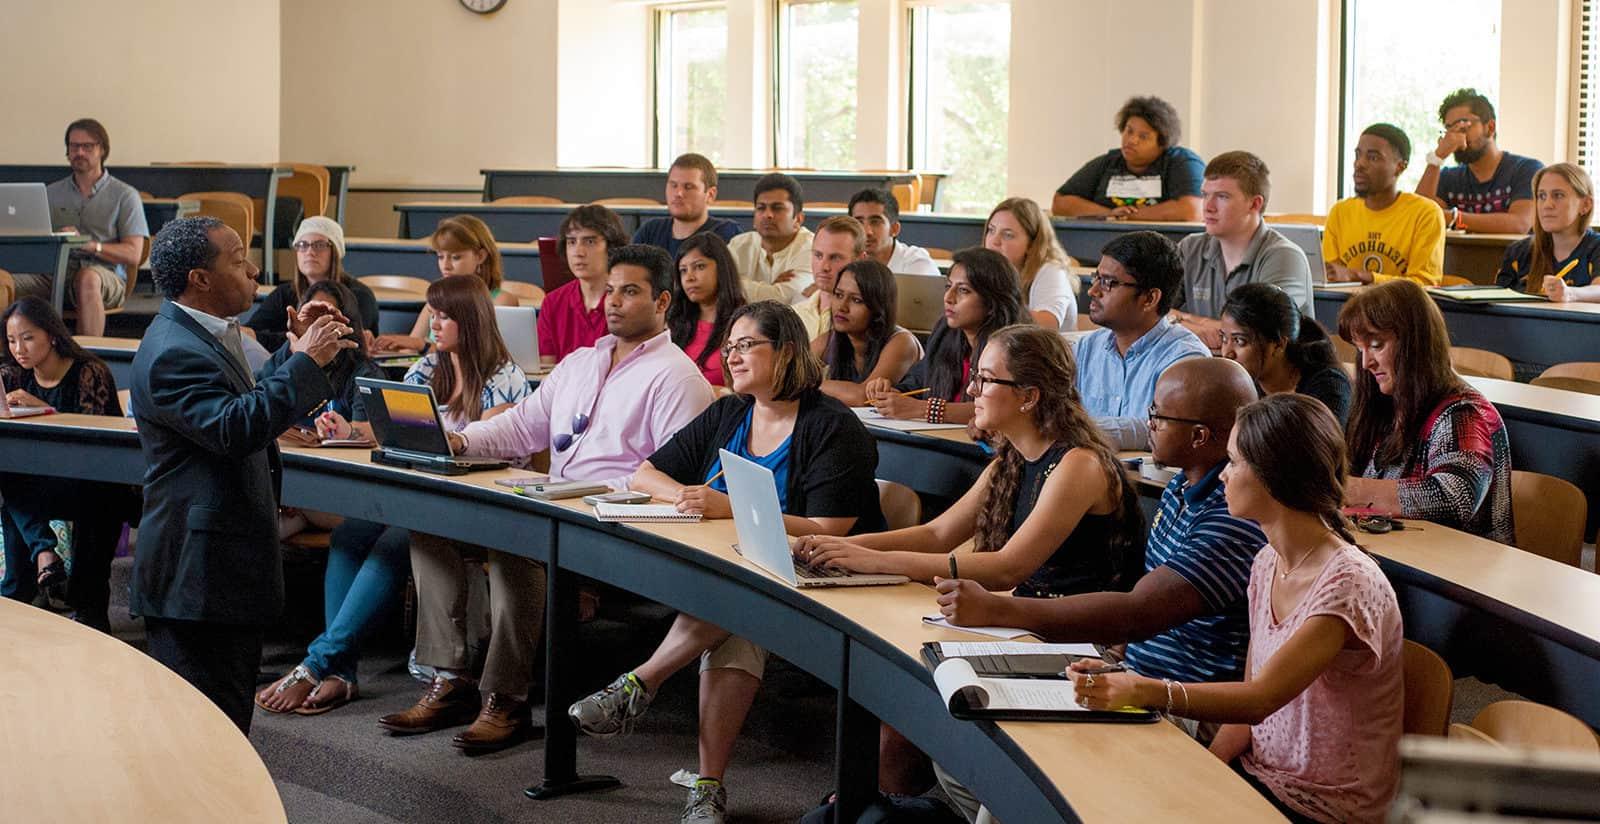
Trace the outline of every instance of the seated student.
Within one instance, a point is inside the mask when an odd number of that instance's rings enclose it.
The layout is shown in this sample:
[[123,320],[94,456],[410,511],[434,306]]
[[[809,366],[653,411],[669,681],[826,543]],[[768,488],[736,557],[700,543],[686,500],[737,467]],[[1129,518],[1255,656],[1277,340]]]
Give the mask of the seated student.
[[941,277],[941,272],[925,249],[898,240],[901,230],[898,201],[887,188],[868,188],[855,193],[847,203],[847,213],[861,223],[866,233],[866,255],[884,265],[895,274],[909,274]]
[[896,282],[889,268],[874,259],[852,261],[842,269],[837,277],[833,297],[833,331],[812,341],[811,351],[821,358],[826,371],[820,391],[850,406],[866,406],[865,384],[878,377],[893,382],[900,380],[922,355],[922,349],[914,334],[896,324]]
[[1095,709],[1135,706],[1161,708],[1180,717],[1224,723],[1209,747],[1293,822],[1383,822],[1399,784],[1399,741],[1404,723],[1402,620],[1394,592],[1374,560],[1358,547],[1341,514],[1345,446],[1339,426],[1323,405],[1301,395],[1277,393],[1242,409],[1229,442],[1229,463],[1222,477],[1231,514],[1259,522],[1269,541],[1254,558],[1248,591],[1250,636],[1247,671],[1241,683],[1193,683],[1122,673],[1092,674],[1101,661],[1076,661],[1072,674],[1080,705]]
[[[734,395],[721,398],[645,461],[630,486],[674,502],[680,511],[701,513],[705,518],[726,519],[732,516],[718,451],[721,447],[772,469],[780,493],[785,529],[790,535],[879,530],[883,525],[873,473],[877,460],[875,442],[851,410],[818,391],[823,367],[808,349],[809,340],[792,310],[773,300],[742,306],[723,350]],[[647,662],[569,708],[569,717],[586,734],[607,737],[629,731],[667,677],[700,658],[700,776],[690,791],[682,822],[721,822],[728,802],[723,782],[737,734],[752,704],[763,673],[767,652],[711,624],[680,612],[668,634]]]
[[[1199,358],[1177,362],[1159,378],[1151,418],[1151,448],[1156,462],[1181,470],[1164,488],[1144,551],[1144,574],[1129,592],[1098,592],[1053,599],[1006,598],[967,578],[938,581],[938,602],[945,617],[958,626],[1006,626],[1027,629],[1050,642],[1095,642],[1109,647],[1126,644],[1123,664],[1140,675],[1189,682],[1239,681],[1243,676],[1248,638],[1247,589],[1252,561],[1266,539],[1254,523],[1229,514],[1220,477],[1227,465],[1227,441],[1238,410],[1257,400],[1253,382],[1240,366],[1225,359]],[[977,800],[951,777],[940,771],[940,782],[968,819],[977,818]],[[1207,744],[1215,732],[1215,724],[1181,724],[1190,734]]]
[[1053,331],[1075,331],[1077,327],[1076,278],[1068,270],[1072,262],[1063,249],[1048,218],[1033,199],[1017,197],[1004,200],[993,209],[985,224],[985,247],[1002,254],[1017,271],[1027,310],[1036,324]]
[[1311,273],[1305,252],[1261,219],[1271,190],[1267,168],[1260,158],[1246,151],[1231,151],[1216,156],[1206,167],[1203,186],[1205,231],[1189,235],[1177,244],[1184,271],[1182,290],[1175,301],[1175,321],[1190,329],[1214,350],[1221,345],[1218,319],[1224,302],[1233,289],[1245,284],[1266,283],[1280,287],[1307,316],[1313,314]]
[[1449,357],[1450,337],[1439,309],[1422,288],[1411,282],[1396,282],[1352,295],[1339,313],[1339,335],[1358,349],[1360,370],[1357,376],[1348,428],[1352,476],[1346,484],[1346,499],[1353,505],[1403,517],[1429,520],[1507,544],[1514,544],[1510,450],[1506,427],[1494,406],[1454,372]]
[[671,338],[700,369],[703,376],[714,387],[724,387],[725,381],[720,350],[727,337],[735,311],[747,303],[738,270],[724,241],[714,234],[702,233],[687,239],[681,244],[666,319]]
[[1166,319],[1183,275],[1175,244],[1158,233],[1145,231],[1123,234],[1104,246],[1090,290],[1089,317],[1100,328],[1075,343],[1079,388],[1085,408],[1107,434],[1116,449],[1143,449],[1147,446],[1148,426],[1146,415],[1158,377],[1172,364],[1184,358],[1209,356],[1209,349],[1192,332]]
[[628,237],[616,213],[602,205],[590,204],[575,207],[562,222],[558,230],[558,252],[565,260],[575,279],[550,291],[540,307],[536,324],[540,362],[544,365],[554,365],[573,351],[590,346],[608,331],[602,305],[608,271],[608,251],[628,244]]
[[[109,633],[108,605],[110,564],[125,520],[137,520],[130,490],[122,485],[25,474],[0,473],[0,498],[3,502],[4,576],[0,580],[0,596],[31,603],[38,591],[66,584],[66,597],[78,622]],[[29,296],[12,303],[0,317],[8,344],[0,355],[0,373],[7,391],[4,401],[12,406],[50,406],[63,413],[122,416],[114,379],[107,364],[78,345],[63,321],[47,301]],[[53,519],[70,520],[74,525],[70,570],[57,552],[57,537],[49,522]]]
[[1241,363],[1265,393],[1296,392],[1321,400],[1342,424],[1348,419],[1351,391],[1350,381],[1326,332],[1317,321],[1302,314],[1285,292],[1273,284],[1249,283],[1234,289],[1221,309],[1222,357]]
[[833,324],[833,311],[832,300],[837,275],[845,265],[865,257],[865,231],[859,222],[847,216],[840,215],[828,218],[820,224],[812,240],[810,268],[812,282],[801,301],[792,305],[806,331],[809,340],[828,334]]
[[922,359],[897,383],[878,377],[868,380],[863,388],[867,401],[886,417],[944,423],[968,423],[974,418],[973,399],[968,393],[973,372],[989,337],[1004,327],[1026,321],[1015,271],[1002,255],[989,249],[972,247],[955,252],[948,278],[944,315],[935,326]]
[[[1431,198],[1445,210],[1446,227],[1460,231],[1517,234],[1527,233],[1534,222],[1533,176],[1543,165],[1537,160],[1503,151],[1497,146],[1497,125],[1495,109],[1487,98],[1470,87],[1453,92],[1440,104],[1439,117],[1445,128],[1436,150],[1426,156],[1427,165],[1414,191],[1419,195]],[[1445,169],[1442,165],[1452,154],[1458,165]]]
[[1590,227],[1594,206],[1594,185],[1589,175],[1575,164],[1557,163],[1542,169],[1534,175],[1533,184],[1539,212],[1531,237],[1518,240],[1508,247],[1496,280],[1498,286],[1522,290],[1532,294],[1542,294],[1554,302],[1600,302],[1600,280],[1596,279],[1595,264],[1600,255],[1600,233]]
[[717,172],[710,160],[700,154],[688,153],[676,157],[668,171],[665,190],[668,217],[653,218],[641,224],[632,237],[632,243],[653,245],[666,250],[670,259],[676,259],[681,241],[699,232],[710,231],[730,242],[739,232],[739,226],[732,221],[710,216],[707,207],[715,201],[717,193]]
[[1412,145],[1403,131],[1389,123],[1377,123],[1364,129],[1356,146],[1353,170],[1355,196],[1335,203],[1328,213],[1322,243],[1325,272],[1330,281],[1373,283],[1408,277],[1426,285],[1437,285],[1442,279],[1445,221],[1437,205],[1421,195],[1395,190],[1398,177],[1407,167]]
[[[475,275],[486,286],[493,305],[519,306],[519,298],[501,289],[504,278],[502,259],[495,240],[487,225],[475,216],[461,215],[441,221],[427,243],[437,252],[437,261],[441,276]],[[377,337],[372,348],[378,352],[401,350],[425,352],[433,345],[429,308],[424,306],[409,335],[384,334]]]
[[[534,394],[508,412],[448,435],[453,450],[460,454],[519,457],[550,448],[552,478],[601,482],[625,489],[647,454],[660,455],[671,437],[710,405],[713,393],[695,365],[671,341],[664,322],[671,295],[671,262],[658,247],[628,245],[612,250],[606,302],[609,335],[562,361]],[[470,751],[488,751],[513,744],[529,730],[533,659],[543,624],[544,567],[521,557],[489,549],[491,636],[482,678],[475,685],[470,678],[465,631],[466,581],[461,572],[464,546],[437,538],[413,543],[412,560],[419,590],[417,660],[438,673],[415,707],[380,719],[379,724],[397,733],[421,733],[461,723],[479,713],[470,728],[452,739],[453,746]]]
[[303,220],[297,230],[292,247],[295,252],[296,268],[293,278],[281,284],[259,303],[240,329],[247,330],[269,352],[277,350],[286,340],[285,309],[302,306],[312,285],[327,282],[335,283],[350,291],[355,299],[344,314],[354,318],[353,312],[359,314],[363,324],[358,327],[372,337],[378,335],[379,305],[371,289],[344,271],[341,264],[345,254],[345,240],[342,227],[330,218],[315,216]]
[[1101,215],[1144,221],[1197,221],[1200,215],[1203,160],[1191,150],[1177,145],[1181,137],[1181,121],[1173,105],[1154,96],[1130,98],[1118,112],[1114,122],[1121,135],[1121,146],[1086,163],[1056,191],[1052,204],[1052,214],[1072,217]]
[[813,233],[804,226],[804,195],[800,182],[787,174],[770,173],[757,180],[753,193],[754,211],[753,230],[735,236],[727,245],[743,282],[743,290],[750,301],[775,300],[788,304],[797,303],[807,295],[812,282],[810,259],[812,253]]

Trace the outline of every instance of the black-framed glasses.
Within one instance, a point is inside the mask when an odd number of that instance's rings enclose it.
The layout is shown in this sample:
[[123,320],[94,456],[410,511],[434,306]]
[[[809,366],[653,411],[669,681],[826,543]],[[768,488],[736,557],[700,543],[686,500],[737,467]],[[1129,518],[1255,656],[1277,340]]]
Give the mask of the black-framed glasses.
[[1124,281],[1118,280],[1111,276],[1097,273],[1091,280],[1091,285],[1099,287],[1102,291],[1109,292],[1113,291],[1116,287],[1125,287],[1133,289],[1137,291],[1143,291],[1145,287],[1140,286],[1138,283],[1131,281]]
[[774,341],[764,339],[744,338],[736,342],[731,341],[724,344],[720,350],[724,358],[730,357],[732,353],[736,351],[742,355],[748,354],[753,347],[764,344],[775,345]]
[[572,446],[576,439],[586,431],[590,422],[589,416],[584,413],[576,413],[573,418],[571,424],[572,433],[565,433],[557,434],[552,440],[552,445],[557,452],[563,452]]
[[1190,425],[1210,427],[1210,424],[1205,421],[1194,419],[1163,415],[1158,413],[1154,404],[1147,409],[1147,421],[1152,424],[1159,422],[1165,423],[1168,422],[1190,424]]
[[325,252],[333,248],[333,244],[328,241],[302,241],[293,242],[293,247],[296,252],[300,252],[313,251],[319,253]]
[[982,394],[988,385],[994,384],[1018,388],[1023,387],[1021,383],[1013,380],[997,378],[974,373],[969,382],[969,396],[976,397]]

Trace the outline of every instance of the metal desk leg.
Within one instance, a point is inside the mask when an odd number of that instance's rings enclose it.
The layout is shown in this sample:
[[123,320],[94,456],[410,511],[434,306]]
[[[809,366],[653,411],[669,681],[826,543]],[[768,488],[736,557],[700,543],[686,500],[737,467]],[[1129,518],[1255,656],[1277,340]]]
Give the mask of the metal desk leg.
[[835,811],[835,823],[854,822],[876,798],[878,789],[879,721],[875,716],[850,698],[850,638],[842,638],[843,675],[838,693],[836,737],[836,763],[835,784],[838,796]]

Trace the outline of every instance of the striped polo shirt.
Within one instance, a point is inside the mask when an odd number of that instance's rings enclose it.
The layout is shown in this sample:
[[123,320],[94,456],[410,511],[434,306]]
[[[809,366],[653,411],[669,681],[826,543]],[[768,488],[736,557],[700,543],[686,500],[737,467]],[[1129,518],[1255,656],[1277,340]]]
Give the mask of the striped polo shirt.
[[1149,530],[1146,554],[1146,572],[1165,565],[1199,591],[1209,613],[1127,646],[1126,663],[1137,673],[1152,678],[1170,678],[1185,682],[1242,681],[1249,634],[1247,591],[1255,555],[1267,541],[1256,523],[1229,515],[1220,476],[1225,460],[1191,485],[1180,471],[1164,489],[1159,510]]

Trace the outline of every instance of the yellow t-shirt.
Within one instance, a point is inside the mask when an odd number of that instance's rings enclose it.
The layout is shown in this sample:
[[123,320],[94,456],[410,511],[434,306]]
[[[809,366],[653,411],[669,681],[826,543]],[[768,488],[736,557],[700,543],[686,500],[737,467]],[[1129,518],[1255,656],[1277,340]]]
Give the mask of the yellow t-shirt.
[[1323,234],[1322,249],[1324,260],[1337,261],[1350,268],[1372,273],[1376,283],[1404,276],[1427,285],[1437,285],[1442,282],[1444,250],[1444,222],[1442,210],[1430,199],[1408,192],[1401,192],[1395,202],[1383,210],[1370,210],[1359,196],[1335,203],[1329,212]]

